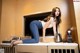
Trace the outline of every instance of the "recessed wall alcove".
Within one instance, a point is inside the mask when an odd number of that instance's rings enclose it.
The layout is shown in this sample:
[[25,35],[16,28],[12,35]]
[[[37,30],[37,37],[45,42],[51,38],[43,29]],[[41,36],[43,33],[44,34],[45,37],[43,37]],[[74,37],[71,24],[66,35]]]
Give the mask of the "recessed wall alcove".
[[[50,10],[49,12],[43,12],[34,14],[26,15],[24,17],[24,35],[27,36],[32,36],[29,26],[30,26],[30,22],[34,20],[42,20],[47,17],[47,16],[51,14]],[[48,28],[47,30],[46,28],[46,36],[52,36],[53,34],[53,29],[52,28]],[[41,37],[42,35],[42,29],[39,29],[39,33]]]

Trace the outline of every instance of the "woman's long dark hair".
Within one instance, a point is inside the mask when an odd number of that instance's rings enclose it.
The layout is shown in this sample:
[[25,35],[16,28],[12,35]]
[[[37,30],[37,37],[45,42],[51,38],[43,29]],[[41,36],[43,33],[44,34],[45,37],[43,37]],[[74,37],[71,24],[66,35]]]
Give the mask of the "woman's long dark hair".
[[[51,13],[48,17],[43,20],[46,21],[46,22],[50,20],[51,16],[52,17],[55,19],[56,18],[56,27],[57,27],[56,31],[58,32],[58,30],[57,30],[59,25],[61,22],[61,11],[59,7],[54,7],[56,8],[53,8]],[[56,9],[59,9],[59,16],[56,17],[55,12],[56,12]]]
[[[61,21],[61,11],[59,7],[56,7],[52,9],[51,15],[55,20],[55,16],[56,18],[56,21],[57,25],[59,25]],[[55,13],[57,8],[58,10],[59,8],[59,16],[58,16],[56,17]]]

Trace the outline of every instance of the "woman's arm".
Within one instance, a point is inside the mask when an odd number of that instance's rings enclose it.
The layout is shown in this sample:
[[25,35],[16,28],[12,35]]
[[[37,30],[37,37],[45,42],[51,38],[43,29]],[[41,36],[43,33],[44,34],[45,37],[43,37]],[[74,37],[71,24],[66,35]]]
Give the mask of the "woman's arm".
[[57,34],[56,29],[56,21],[53,21],[53,26],[54,36],[58,35]]
[[45,42],[45,32],[46,30],[49,26],[51,22],[51,18],[50,20],[46,22],[43,28],[43,42]]
[[57,39],[57,34],[56,27],[57,29],[56,25],[56,21],[54,19],[53,23],[53,27],[54,35],[54,39],[55,43]]

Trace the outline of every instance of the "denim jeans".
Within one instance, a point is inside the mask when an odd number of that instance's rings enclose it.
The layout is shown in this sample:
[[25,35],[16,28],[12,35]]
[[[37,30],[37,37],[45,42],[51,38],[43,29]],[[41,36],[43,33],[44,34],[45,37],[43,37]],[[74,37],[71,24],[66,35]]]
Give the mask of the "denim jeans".
[[24,44],[25,43],[38,43],[39,41],[39,30],[37,30],[42,28],[42,24],[39,20],[35,20],[30,23],[30,28],[32,35],[32,39],[26,39],[22,40]]

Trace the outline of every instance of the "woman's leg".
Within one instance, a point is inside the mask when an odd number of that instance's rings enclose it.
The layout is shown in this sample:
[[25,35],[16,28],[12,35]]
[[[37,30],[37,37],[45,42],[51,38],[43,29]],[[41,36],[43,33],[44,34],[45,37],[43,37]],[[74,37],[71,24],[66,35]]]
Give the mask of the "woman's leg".
[[40,21],[34,20],[36,21],[32,21],[30,24],[30,28],[33,38],[31,39],[25,39],[24,38],[23,43],[38,43],[39,41],[39,30],[38,29],[42,28],[42,25]]

